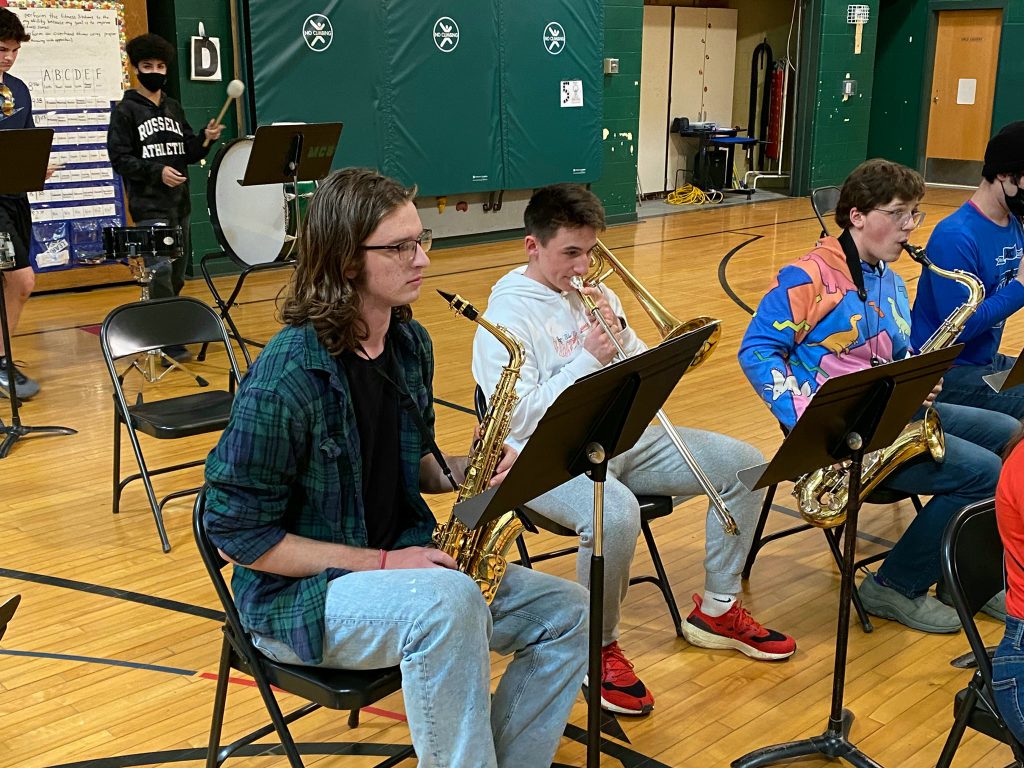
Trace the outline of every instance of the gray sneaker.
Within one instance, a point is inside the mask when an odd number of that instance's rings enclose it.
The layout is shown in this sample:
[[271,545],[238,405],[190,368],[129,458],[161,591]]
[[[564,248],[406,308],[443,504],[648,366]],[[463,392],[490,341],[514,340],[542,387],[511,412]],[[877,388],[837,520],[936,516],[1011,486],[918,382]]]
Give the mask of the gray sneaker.
[[930,633],[954,633],[960,631],[961,625],[955,610],[929,595],[911,599],[891,588],[883,586],[876,581],[873,575],[869,574],[862,582],[859,589],[859,595],[866,611],[872,615],[897,621],[913,629]]
[[987,615],[997,620],[1005,623],[1006,617],[1006,592],[1004,588],[982,606],[981,611]]
[[[1006,593],[1004,589],[992,597],[981,607],[980,611],[994,619],[1005,623],[1006,615]],[[952,597],[942,588],[940,583],[936,588],[936,595],[937,599],[946,605],[953,606]]]
[[19,400],[28,400],[37,395],[41,389],[38,382],[28,377],[11,361],[5,356],[0,356],[0,395],[9,398],[10,384],[10,378],[13,374]]

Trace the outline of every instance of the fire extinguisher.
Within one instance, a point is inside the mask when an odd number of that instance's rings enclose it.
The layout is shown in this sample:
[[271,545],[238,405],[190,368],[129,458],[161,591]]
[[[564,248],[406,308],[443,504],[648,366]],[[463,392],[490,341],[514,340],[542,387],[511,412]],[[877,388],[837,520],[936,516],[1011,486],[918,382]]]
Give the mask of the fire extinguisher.
[[778,160],[780,156],[780,145],[779,138],[781,133],[783,114],[784,79],[786,75],[786,60],[777,61],[772,76],[772,85],[767,138],[767,145],[765,149],[765,155],[770,158]]

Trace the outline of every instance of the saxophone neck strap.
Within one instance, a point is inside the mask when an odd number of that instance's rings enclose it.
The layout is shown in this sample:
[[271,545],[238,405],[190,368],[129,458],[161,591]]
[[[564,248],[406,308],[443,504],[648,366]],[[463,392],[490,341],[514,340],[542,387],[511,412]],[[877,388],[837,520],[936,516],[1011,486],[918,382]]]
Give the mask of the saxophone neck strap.
[[[384,365],[373,366],[373,370],[377,372],[387,384],[391,386],[398,396],[401,407],[409,413],[420,432],[422,438],[429,446],[430,451],[455,492],[459,491],[459,485],[455,480],[451,470],[417,406],[406,385],[403,373],[393,349],[393,344],[389,341],[385,346],[384,354],[385,358]],[[361,344],[357,342],[357,348],[366,358],[371,359]],[[385,369],[390,369],[390,375]]]
[[851,276],[861,301],[866,301],[867,296],[859,252],[855,242],[849,229],[845,229],[839,237],[838,240],[843,250]]

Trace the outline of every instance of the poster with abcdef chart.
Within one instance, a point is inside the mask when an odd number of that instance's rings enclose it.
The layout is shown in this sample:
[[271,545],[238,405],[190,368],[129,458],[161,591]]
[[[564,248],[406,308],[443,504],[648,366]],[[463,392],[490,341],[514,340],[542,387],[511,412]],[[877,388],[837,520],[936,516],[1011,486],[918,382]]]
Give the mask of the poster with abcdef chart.
[[101,246],[103,226],[120,226],[125,222],[120,180],[112,173],[105,146],[111,103],[119,101],[128,85],[125,53],[124,12],[123,3],[87,0],[0,0],[1,4],[18,15],[31,39],[23,44],[11,73],[26,82],[31,94],[35,125],[55,131],[51,161],[62,166],[50,179],[43,190],[29,195],[33,214],[33,260],[37,270],[75,266],[78,256],[94,255]]

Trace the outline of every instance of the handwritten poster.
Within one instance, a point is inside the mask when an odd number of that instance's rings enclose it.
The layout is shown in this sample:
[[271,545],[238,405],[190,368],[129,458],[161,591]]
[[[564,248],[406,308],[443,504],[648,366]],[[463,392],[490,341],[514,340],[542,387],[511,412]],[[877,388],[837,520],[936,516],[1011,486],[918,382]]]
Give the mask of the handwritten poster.
[[74,0],[8,0],[7,6],[18,15],[31,39],[22,45],[12,73],[26,82],[32,96],[35,125],[55,130],[50,161],[61,165],[42,190],[29,195],[33,216],[33,259],[36,269],[67,268],[102,251],[102,227],[124,225],[124,207],[120,181],[113,172],[106,151],[106,134],[112,103],[119,101],[127,84],[123,3]]
[[35,110],[72,105],[104,106],[120,99],[125,86],[123,7],[121,3],[77,2],[70,0],[56,4],[51,1],[45,7],[38,1],[9,3],[31,36],[31,40],[23,45],[13,72],[27,83],[32,94]]

